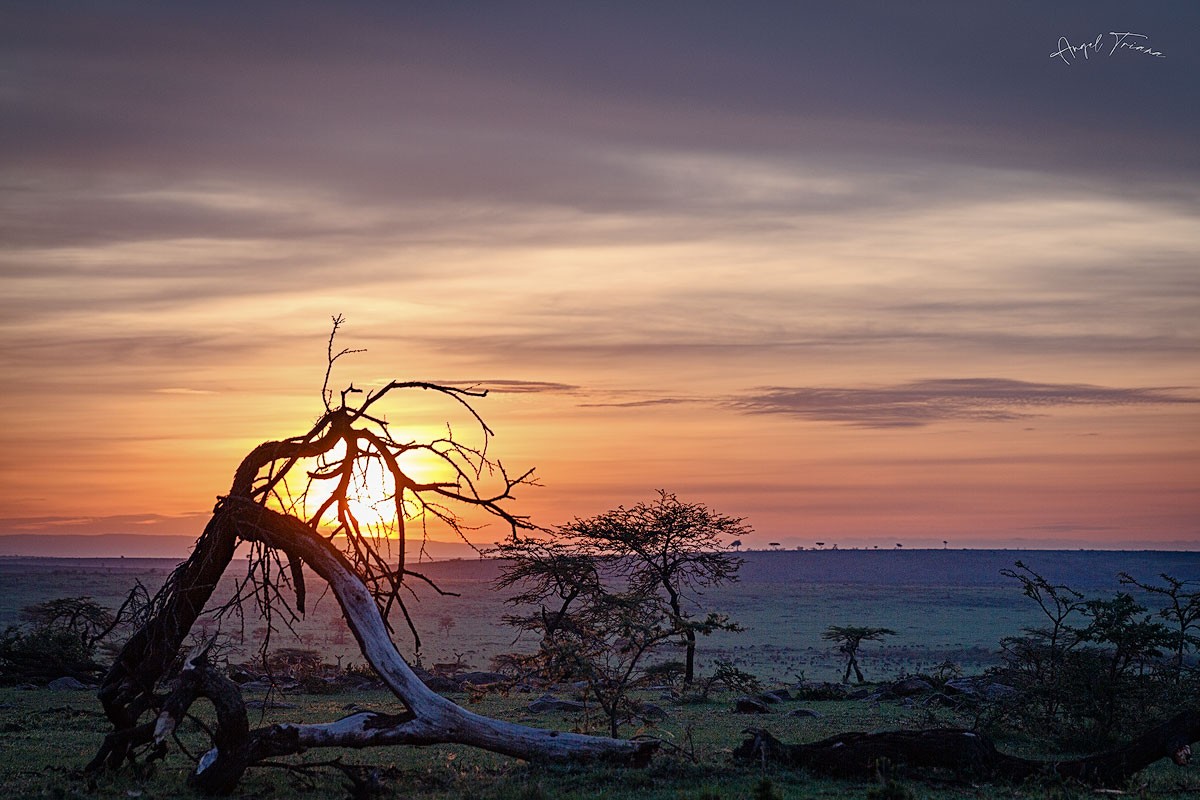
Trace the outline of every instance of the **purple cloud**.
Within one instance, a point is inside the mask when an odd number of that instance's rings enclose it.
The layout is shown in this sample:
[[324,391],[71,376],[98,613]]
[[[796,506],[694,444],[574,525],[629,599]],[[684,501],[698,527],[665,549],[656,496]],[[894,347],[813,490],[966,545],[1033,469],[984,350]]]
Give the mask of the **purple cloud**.
[[1114,388],[1083,384],[1050,384],[995,378],[933,379],[879,387],[765,387],[727,403],[728,407],[752,414],[779,414],[815,420],[837,422],[868,428],[914,427],[955,420],[1009,421],[1034,416],[1036,411],[1063,406],[1120,406],[1200,403],[1200,398],[1178,394],[1180,387],[1132,388]]

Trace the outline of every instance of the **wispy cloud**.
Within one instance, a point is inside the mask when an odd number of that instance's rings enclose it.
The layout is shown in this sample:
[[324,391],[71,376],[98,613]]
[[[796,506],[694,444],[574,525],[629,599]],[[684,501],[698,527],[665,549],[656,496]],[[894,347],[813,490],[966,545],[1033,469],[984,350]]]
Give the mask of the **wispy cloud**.
[[691,398],[663,397],[665,398],[658,398],[628,401],[600,402],[581,403],[578,407],[587,408],[610,407],[619,408],[637,408],[672,405],[695,404],[703,401]]
[[1114,388],[1082,384],[1039,383],[997,378],[971,378],[967,379],[933,379],[879,387],[767,387],[727,402],[728,407],[752,414],[779,414],[871,428],[912,427],[957,420],[1008,421],[1034,416],[1041,410],[1066,406],[1132,406],[1200,403],[1200,397],[1184,395],[1178,387],[1132,388]]
[[164,394],[183,395],[187,396],[194,395],[209,395],[217,393],[212,390],[206,390],[183,387],[169,387],[153,390],[155,393]]
[[0,517],[0,534],[49,532],[90,534],[123,532],[136,528],[153,532],[172,532],[189,533],[198,530],[197,523],[206,519],[208,514],[198,513],[173,515],[147,514],[107,515],[90,517],[42,516],[12,517]]
[[508,394],[567,393],[577,391],[579,387],[571,384],[543,381],[535,381],[504,379],[491,379],[464,381],[460,380],[444,382],[449,386],[485,390],[491,393]]

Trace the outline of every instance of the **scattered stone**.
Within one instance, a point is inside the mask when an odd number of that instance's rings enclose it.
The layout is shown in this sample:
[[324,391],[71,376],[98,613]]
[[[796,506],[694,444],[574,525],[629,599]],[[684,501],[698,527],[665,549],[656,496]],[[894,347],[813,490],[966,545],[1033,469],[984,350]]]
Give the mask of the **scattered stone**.
[[907,697],[934,691],[934,686],[923,678],[915,677],[907,677],[893,683],[887,688],[886,694],[895,697]]
[[995,701],[1010,698],[1017,694],[1017,689],[1008,685],[997,683],[988,683],[984,690],[984,698],[990,701]]
[[946,682],[944,689],[948,694],[961,694],[973,698],[977,698],[992,701],[1004,699],[1013,695],[1016,691],[1013,687],[990,681],[981,675],[968,677],[956,678]]
[[245,670],[240,668],[234,668],[229,673],[229,678],[234,682],[240,685],[256,680],[260,677]]
[[763,702],[769,704],[778,704],[783,700],[774,692],[765,692],[758,695],[757,698]]
[[47,688],[54,690],[87,690],[93,688],[87,685],[75,678],[67,676],[58,678],[51,681],[47,684]]
[[474,671],[459,674],[455,676],[456,680],[464,684],[468,683],[473,685],[479,687],[508,682],[509,678],[505,674],[494,672]]
[[814,710],[802,708],[796,709],[789,712],[787,716],[793,717],[814,718],[823,718],[824,715]]
[[979,683],[976,678],[968,677],[962,677],[949,680],[944,684],[944,691],[949,694],[980,695]]
[[873,697],[878,698],[878,693],[867,689],[860,689],[847,693],[843,697],[843,699],[850,700],[865,700]]
[[414,670],[425,686],[434,692],[441,693],[459,691],[461,688],[461,684],[458,680],[430,673],[423,670],[419,671]]
[[748,697],[743,697],[736,700],[734,709],[735,713],[753,713],[758,714],[771,712],[768,704],[761,699]]
[[534,713],[543,713],[551,711],[558,711],[575,712],[585,710],[585,704],[578,701],[561,699],[549,694],[544,694],[529,705],[528,710]]
[[650,703],[643,703],[638,710],[638,714],[642,719],[660,721],[666,719],[668,715],[666,711],[658,705]]

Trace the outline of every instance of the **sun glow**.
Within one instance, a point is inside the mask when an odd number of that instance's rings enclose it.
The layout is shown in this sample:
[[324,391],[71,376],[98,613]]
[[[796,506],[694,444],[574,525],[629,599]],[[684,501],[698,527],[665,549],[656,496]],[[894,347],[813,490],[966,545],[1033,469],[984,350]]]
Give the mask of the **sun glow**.
[[454,484],[454,469],[443,457],[425,447],[414,447],[395,454],[395,464],[402,477],[398,482],[386,461],[376,452],[361,453],[356,459],[345,487],[344,505],[330,499],[343,483],[340,468],[346,456],[345,447],[341,444],[322,458],[298,465],[295,474],[306,475],[306,486],[289,485],[279,501],[284,510],[308,519],[323,509],[318,523],[321,528],[333,531],[351,523],[340,515],[348,513],[361,532],[380,537],[396,537],[408,521],[421,518],[425,510],[421,498],[412,490],[411,485]]
[[[361,460],[350,483],[346,504],[350,513],[363,525],[378,526],[388,529],[394,528],[397,520],[396,481],[379,459]],[[402,496],[403,509],[405,518],[411,517],[412,513],[407,506],[412,503]]]

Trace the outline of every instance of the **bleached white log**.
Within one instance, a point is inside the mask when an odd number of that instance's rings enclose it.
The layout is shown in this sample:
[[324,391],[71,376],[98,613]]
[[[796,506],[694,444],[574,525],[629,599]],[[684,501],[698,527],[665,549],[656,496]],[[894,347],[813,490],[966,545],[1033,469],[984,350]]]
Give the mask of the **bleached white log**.
[[397,651],[372,595],[330,544],[296,519],[247,503],[239,508],[239,533],[243,538],[255,539],[303,560],[329,584],[363,653],[384,682],[411,712],[398,717],[364,712],[326,724],[283,724],[255,732],[264,750],[274,753],[311,747],[363,747],[381,745],[424,745],[451,743],[468,745],[527,760],[556,761],[583,761],[602,760],[629,763],[645,763],[656,748],[656,742],[638,742],[541,729],[494,719],[471,712],[427,688]]

